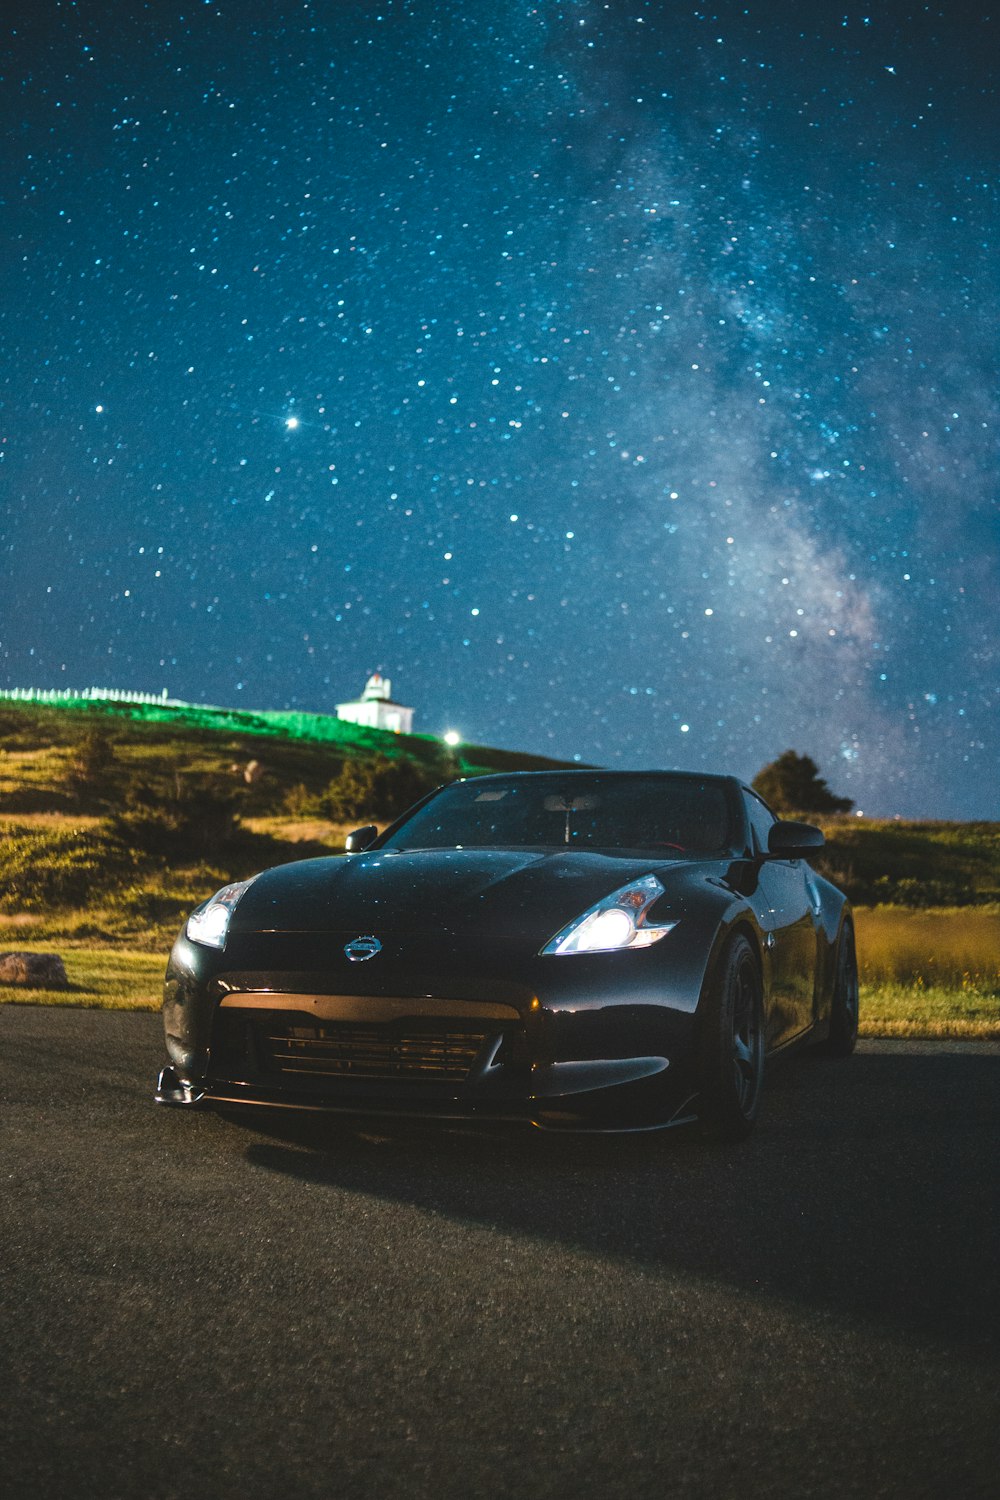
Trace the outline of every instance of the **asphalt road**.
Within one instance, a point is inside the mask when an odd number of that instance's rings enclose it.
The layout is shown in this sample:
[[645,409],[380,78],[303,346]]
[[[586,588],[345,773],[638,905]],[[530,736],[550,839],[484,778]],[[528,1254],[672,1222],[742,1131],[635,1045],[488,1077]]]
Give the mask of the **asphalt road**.
[[804,1056],[772,1074],[758,1131],[741,1147],[711,1147],[690,1130],[635,1137],[575,1138],[285,1116],[261,1123],[157,1109],[149,1097],[161,1053],[158,1017],[8,1006],[0,1011],[2,1239],[0,1254],[0,1488],[7,1500],[24,1496],[357,1498],[562,1497],[996,1496],[1000,1471],[999,1046],[869,1043],[847,1062]]

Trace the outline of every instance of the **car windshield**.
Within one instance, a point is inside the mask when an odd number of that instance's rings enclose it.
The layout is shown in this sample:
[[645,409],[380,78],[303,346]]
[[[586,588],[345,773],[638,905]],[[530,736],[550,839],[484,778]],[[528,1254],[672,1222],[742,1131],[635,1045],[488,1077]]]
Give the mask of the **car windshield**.
[[721,855],[732,852],[733,822],[728,788],[722,780],[684,776],[618,773],[609,775],[528,773],[460,782],[447,787],[417,811],[381,846],[393,850],[495,847],[569,847],[602,850],[653,850],[667,858],[682,854]]

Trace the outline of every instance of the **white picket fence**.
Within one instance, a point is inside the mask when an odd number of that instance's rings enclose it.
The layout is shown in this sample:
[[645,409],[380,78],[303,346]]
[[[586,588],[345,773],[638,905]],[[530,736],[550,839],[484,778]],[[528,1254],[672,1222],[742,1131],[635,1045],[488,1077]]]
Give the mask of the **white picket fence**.
[[0,699],[48,704],[82,700],[129,703],[178,707],[190,706],[170,698],[165,687],[160,694],[112,688],[89,687],[81,690],[25,688],[0,689]]

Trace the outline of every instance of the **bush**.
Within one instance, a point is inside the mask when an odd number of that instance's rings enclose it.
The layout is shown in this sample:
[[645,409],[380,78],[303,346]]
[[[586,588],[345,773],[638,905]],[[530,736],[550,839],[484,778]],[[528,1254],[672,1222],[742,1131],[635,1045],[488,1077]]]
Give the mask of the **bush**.
[[338,822],[386,822],[394,820],[441,781],[437,766],[423,767],[404,757],[394,759],[382,755],[363,760],[352,759],[345,762],[339,774],[316,801],[323,816]]
[[300,782],[287,790],[282,800],[283,811],[291,818],[306,820],[323,816],[321,805],[321,795],[310,791],[305,784]]
[[191,855],[214,850],[232,843],[239,830],[239,796],[229,788],[212,783],[192,785],[178,781],[174,789],[165,795],[146,785],[139,784],[130,789],[125,808],[112,816],[109,822],[112,832],[132,849],[154,854]]

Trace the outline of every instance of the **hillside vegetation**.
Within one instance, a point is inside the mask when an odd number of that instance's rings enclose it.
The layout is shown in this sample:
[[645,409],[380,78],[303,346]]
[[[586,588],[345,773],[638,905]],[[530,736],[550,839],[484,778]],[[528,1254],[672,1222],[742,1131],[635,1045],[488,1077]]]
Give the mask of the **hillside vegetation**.
[[394,735],[315,715],[272,715],[223,710],[83,702],[52,706],[0,701],[0,928],[26,936],[104,937],[111,942],[164,941],[190,907],[223,882],[287,860],[342,850],[345,830],[367,821],[386,822],[438,784],[462,775],[559,766],[562,762],[466,744],[449,750],[432,737]]
[[137,785],[146,785],[163,797],[185,785],[224,787],[237,794],[242,817],[285,812],[289,795],[300,789],[317,796],[347,764],[378,757],[411,767],[430,787],[453,777],[494,771],[551,768],[565,763],[535,756],[463,743],[452,751],[432,736],[394,734],[353,725],[328,716],[205,708],[96,703],[79,699],[54,707],[0,699],[0,816],[21,812],[94,812],[123,806]]
[[[565,763],[468,744],[450,750],[434,737],[393,735],[318,715],[249,713],[235,710],[78,702],[53,707],[0,701],[0,827],[5,835],[0,863],[0,912],[27,914],[65,905],[95,903],[116,892],[121,903],[156,909],[152,890],[170,891],[180,880],[179,903],[203,881],[243,875],[270,863],[341,848],[344,829],[366,821],[386,822],[434,786],[460,775],[554,767]],[[912,907],[986,906],[1000,903],[1000,823],[885,822],[838,816],[820,819],[828,841],[814,865],[859,904]]]
[[1000,823],[896,822],[843,817],[834,819],[814,818],[826,833],[827,846],[813,862],[817,870],[843,889],[854,903],[864,905],[887,904],[915,907],[991,905],[1000,902]]

